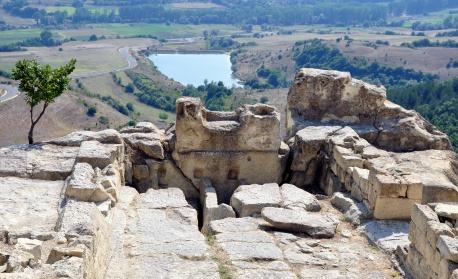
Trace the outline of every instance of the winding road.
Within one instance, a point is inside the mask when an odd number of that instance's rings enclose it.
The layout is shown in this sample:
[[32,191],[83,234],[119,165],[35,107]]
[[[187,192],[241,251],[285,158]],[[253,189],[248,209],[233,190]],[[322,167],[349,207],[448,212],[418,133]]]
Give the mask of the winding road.
[[[133,47],[123,47],[118,50],[124,58],[128,63],[128,65],[122,68],[99,72],[90,73],[79,75],[70,75],[71,78],[79,78],[92,77],[99,76],[114,72],[118,72],[135,68],[137,66],[137,62],[133,56],[128,51]],[[6,94],[0,96],[0,103],[17,97],[20,93],[17,88],[10,86],[11,85],[0,84],[0,89],[6,90]]]
[[3,102],[14,98],[20,94],[21,93],[17,90],[19,89],[11,86],[12,85],[0,84],[0,89],[4,89],[6,91],[4,95],[0,96],[0,102]]

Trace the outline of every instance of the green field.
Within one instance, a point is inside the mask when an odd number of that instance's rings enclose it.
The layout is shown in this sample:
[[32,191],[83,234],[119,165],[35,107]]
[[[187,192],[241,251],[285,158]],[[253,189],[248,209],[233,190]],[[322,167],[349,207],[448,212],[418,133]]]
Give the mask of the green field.
[[69,14],[67,15],[72,15],[74,14],[76,9],[74,7],[64,6],[50,6],[46,7],[46,12],[50,13],[51,12],[56,12],[58,11],[63,12],[65,11]]
[[174,24],[170,25],[162,24],[152,24],[144,23],[128,24],[114,23],[112,24],[92,24],[93,27],[106,29],[108,31],[116,34],[122,37],[126,37],[140,35],[151,35],[166,39],[175,38],[201,36],[201,31],[195,28],[185,25]]
[[39,37],[42,30],[38,29],[20,29],[18,30],[12,30],[0,31],[1,45],[5,45],[22,41],[28,39],[36,37]]

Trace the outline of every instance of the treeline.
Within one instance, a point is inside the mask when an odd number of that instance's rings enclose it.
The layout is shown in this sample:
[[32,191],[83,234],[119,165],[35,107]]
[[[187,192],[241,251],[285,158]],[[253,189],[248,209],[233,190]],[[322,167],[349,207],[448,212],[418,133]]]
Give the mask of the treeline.
[[439,42],[438,40],[434,42],[432,42],[428,39],[420,39],[422,40],[417,40],[410,43],[406,42],[403,43],[399,46],[404,47],[414,48],[425,47],[437,47],[454,48],[458,48],[458,43],[454,40],[448,40],[443,42]]
[[458,28],[458,16],[449,16],[441,23],[433,23],[425,22],[423,23],[419,21],[414,22],[411,26],[412,30],[418,30],[422,31],[429,30],[440,30],[445,29]]
[[336,4],[321,3],[312,7],[303,5],[278,7],[266,6],[253,6],[251,7],[237,6],[231,9],[221,10],[204,9],[198,10],[191,10],[166,9],[162,6],[147,5],[122,7],[119,10],[119,15],[122,20],[129,21],[164,22],[168,21],[178,23],[187,24],[191,23],[196,24],[236,24],[240,23],[261,25],[266,24],[288,25],[301,24],[299,25],[320,23],[329,24],[350,24],[361,23],[367,21],[372,22],[387,19],[388,10],[385,5],[364,4],[360,5]]
[[165,110],[171,112],[175,111],[175,100],[181,96],[180,92],[176,91],[169,90],[160,84],[148,78],[146,75],[139,73],[131,71],[124,71],[132,81],[134,85],[140,92],[134,94],[138,97],[139,101],[148,105]]
[[44,31],[40,33],[40,37],[30,38],[23,41],[6,45],[0,45],[0,52],[24,51],[28,50],[27,49],[23,47],[39,47],[44,46],[48,47],[57,46],[61,45],[64,42],[72,41],[74,39],[67,39],[63,41],[55,40],[51,31],[47,30]]
[[217,82],[210,82],[204,81],[204,84],[197,87],[188,84],[183,92],[183,96],[197,97],[201,99],[207,109],[211,110],[222,111],[231,109],[225,104],[227,100],[233,93],[232,89],[226,87],[222,81]]
[[321,43],[318,39],[296,42],[295,46],[295,54],[294,58],[298,67],[314,68],[329,69],[349,72],[355,77],[374,84],[382,84],[387,87],[398,85],[404,85],[413,80],[417,82],[426,81],[430,81],[438,78],[438,76],[411,69],[406,69],[401,67],[393,68],[383,65],[377,62],[368,63],[365,58],[355,59],[352,62],[348,61],[338,49],[334,49]]
[[93,12],[84,7],[83,3],[73,5],[76,9],[74,14],[70,16],[67,12],[58,12],[48,13],[44,10],[39,10],[35,8],[26,7],[27,2],[23,0],[9,0],[2,8],[9,7],[7,11],[11,13],[20,13],[23,17],[33,18],[39,23],[45,25],[53,25],[64,24],[68,22],[79,23],[141,22],[160,23],[167,22],[185,24],[238,24],[243,23],[247,25],[253,24],[258,25],[266,24],[271,25],[300,25],[321,23],[325,24],[342,25],[359,24],[371,22],[387,21],[388,9],[386,5],[378,4],[361,4],[355,5],[347,3],[318,3],[314,6],[302,5],[298,2],[294,5],[277,6],[269,5],[258,5],[249,0],[245,5],[237,5],[230,9],[221,10],[213,9],[166,9],[163,4],[169,1],[138,0],[131,4],[131,1],[105,0],[98,1],[97,5],[119,5],[119,13],[114,10],[101,12],[97,11]]
[[414,109],[439,129],[448,135],[456,151],[458,152],[458,77],[450,80],[442,82],[434,81],[413,85],[409,85],[398,87],[392,87],[387,90],[387,95],[388,99],[408,109]]
[[420,14],[437,11],[449,8],[453,8],[458,7],[458,1],[452,0],[397,0],[388,4],[389,13],[393,13],[395,15],[400,15],[405,12],[410,15],[415,14]]
[[226,87],[223,82],[210,82],[204,81],[204,85],[196,87],[192,85],[187,85],[183,92],[168,90],[159,84],[150,79],[145,75],[131,71],[126,71],[126,73],[133,82],[133,85],[141,92],[135,93],[139,101],[148,105],[171,112],[175,112],[175,102],[179,97],[184,96],[196,97],[200,98],[208,109],[213,110],[225,110],[229,109],[226,105],[227,98],[233,94],[232,89]]

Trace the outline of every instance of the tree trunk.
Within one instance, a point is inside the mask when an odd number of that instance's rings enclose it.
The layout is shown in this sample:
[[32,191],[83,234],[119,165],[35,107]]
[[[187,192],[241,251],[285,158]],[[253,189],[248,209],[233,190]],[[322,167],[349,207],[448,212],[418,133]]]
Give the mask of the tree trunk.
[[29,144],[33,144],[33,131],[35,126],[39,120],[40,120],[44,113],[48,105],[48,104],[46,101],[43,106],[43,109],[35,121],[33,119],[33,106],[31,106],[30,112],[31,126],[28,135]]
[[37,122],[33,123],[33,121],[29,131],[28,136],[28,138],[29,144],[33,144],[33,133],[34,127],[36,123]]

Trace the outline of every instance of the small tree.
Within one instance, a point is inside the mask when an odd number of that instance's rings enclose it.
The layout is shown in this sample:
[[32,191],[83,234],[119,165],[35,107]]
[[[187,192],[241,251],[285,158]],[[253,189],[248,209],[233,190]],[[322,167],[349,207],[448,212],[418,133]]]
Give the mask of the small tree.
[[[25,100],[30,109],[31,126],[28,135],[29,144],[33,144],[33,131],[36,124],[40,120],[49,104],[54,102],[56,98],[62,94],[66,90],[68,85],[71,80],[69,76],[75,68],[76,59],[72,59],[68,64],[57,69],[51,69],[50,65],[42,66],[35,60],[24,60],[16,62],[16,67],[12,72],[12,78],[20,81],[19,90],[25,93]],[[33,118],[34,107],[43,102],[43,109],[35,120]]]
[[159,118],[163,121],[166,121],[168,118],[168,114],[164,112],[162,112],[159,114]]

